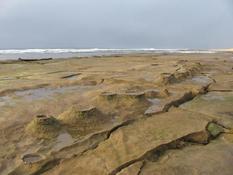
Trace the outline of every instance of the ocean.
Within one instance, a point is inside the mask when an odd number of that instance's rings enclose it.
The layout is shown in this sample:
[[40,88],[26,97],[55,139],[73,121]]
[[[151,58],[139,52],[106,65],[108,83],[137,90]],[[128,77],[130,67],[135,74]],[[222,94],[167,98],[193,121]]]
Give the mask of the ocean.
[[62,58],[81,57],[102,56],[115,55],[128,54],[149,53],[202,53],[214,53],[217,51],[213,50],[203,50],[181,49],[159,49],[151,48],[129,49],[102,49],[94,48],[92,49],[13,49],[1,50],[0,48],[0,60],[16,60],[20,58],[23,59],[33,59],[50,58],[57,59]]

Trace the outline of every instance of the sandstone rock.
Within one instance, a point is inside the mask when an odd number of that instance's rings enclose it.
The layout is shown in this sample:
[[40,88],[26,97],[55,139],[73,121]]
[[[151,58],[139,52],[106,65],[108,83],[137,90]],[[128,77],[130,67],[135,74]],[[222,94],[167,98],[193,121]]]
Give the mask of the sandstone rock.
[[216,137],[220,135],[220,134],[224,132],[224,129],[220,126],[214,123],[210,123],[207,127],[207,131],[211,134],[211,136],[215,138]]
[[[175,110],[169,114],[163,114],[148,118],[148,119],[141,120],[114,132],[109,139],[99,145],[96,149],[92,150],[80,157],[74,158],[70,160],[66,161],[53,171],[47,173],[54,174],[75,174],[75,172],[79,174],[94,174],[98,175],[111,174],[115,174],[125,168],[136,162],[141,160],[149,153],[161,145],[167,144],[183,137],[192,133],[199,132],[200,130],[204,130],[208,122],[204,116],[178,110]],[[90,166],[86,166],[91,160]],[[70,165],[72,165],[72,169],[70,169]]]
[[233,152],[233,145],[229,143],[225,143],[220,141],[219,143],[210,144],[205,146],[193,146],[187,147],[181,150],[173,150],[169,152],[166,156],[162,157],[159,161],[155,162],[147,162],[140,174],[143,175],[201,175],[231,175],[233,171],[233,167],[231,166],[233,161],[232,150]]
[[31,135],[35,137],[40,138],[48,139],[57,136],[61,128],[61,126],[59,122],[54,117],[48,116],[50,117],[43,115],[38,115],[38,116],[26,126],[26,132]]

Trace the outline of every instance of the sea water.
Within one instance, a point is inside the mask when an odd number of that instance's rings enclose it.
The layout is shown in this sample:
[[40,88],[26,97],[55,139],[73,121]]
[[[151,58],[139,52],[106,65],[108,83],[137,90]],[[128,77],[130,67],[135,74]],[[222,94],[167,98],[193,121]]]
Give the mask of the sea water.
[[180,49],[160,49],[150,48],[130,49],[102,49],[95,48],[91,49],[15,49],[1,50],[0,48],[0,60],[15,60],[20,58],[25,59],[31,59],[52,58],[60,58],[81,57],[98,56],[126,54],[135,53],[135,54],[140,53],[192,53],[214,53],[217,51],[211,50],[200,50]]

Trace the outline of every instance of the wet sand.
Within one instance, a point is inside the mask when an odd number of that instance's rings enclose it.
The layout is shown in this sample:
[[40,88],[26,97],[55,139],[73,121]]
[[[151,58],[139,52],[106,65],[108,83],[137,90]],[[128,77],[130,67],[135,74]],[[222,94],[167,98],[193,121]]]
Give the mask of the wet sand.
[[[0,107],[1,111],[0,122],[0,174],[24,175],[29,174],[81,174],[109,175],[122,174],[161,174],[165,175],[206,174],[214,174],[231,175],[232,167],[229,162],[233,163],[233,156],[225,156],[233,153],[233,113],[232,109],[233,101],[233,52],[221,52],[220,53],[204,54],[177,54],[134,54],[110,56],[33,61],[0,61]],[[205,162],[205,167],[195,161]]]

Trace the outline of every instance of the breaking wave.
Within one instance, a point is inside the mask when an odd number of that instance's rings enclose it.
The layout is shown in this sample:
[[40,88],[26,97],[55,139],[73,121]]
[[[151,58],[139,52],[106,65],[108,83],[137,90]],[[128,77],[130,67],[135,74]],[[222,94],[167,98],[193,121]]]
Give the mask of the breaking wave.
[[91,49],[16,49],[0,50],[0,54],[25,54],[29,53],[46,54],[51,54],[70,53],[112,53],[117,53],[143,52],[163,53],[215,53],[215,51],[211,50],[198,50],[180,49],[160,49],[150,48],[132,49],[102,49],[95,48]]

